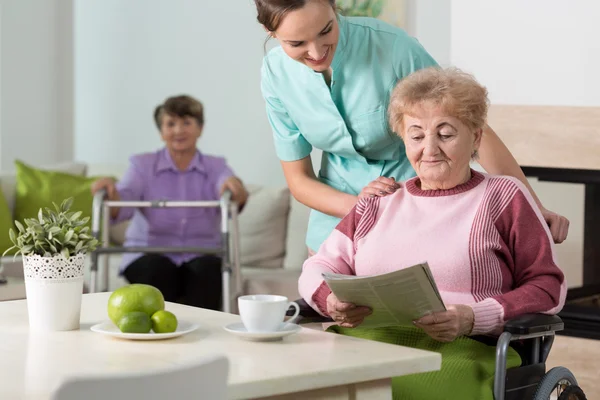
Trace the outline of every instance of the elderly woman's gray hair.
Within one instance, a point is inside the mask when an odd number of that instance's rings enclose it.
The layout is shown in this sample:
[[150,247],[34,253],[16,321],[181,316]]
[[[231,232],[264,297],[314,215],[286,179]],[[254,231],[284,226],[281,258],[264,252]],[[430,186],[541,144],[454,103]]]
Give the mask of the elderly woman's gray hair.
[[399,82],[392,93],[388,109],[390,126],[398,135],[402,135],[404,115],[410,114],[412,110],[426,103],[442,106],[445,112],[458,119],[472,130],[480,129],[485,126],[489,104],[487,89],[476,81],[472,75],[455,68],[443,68],[431,67],[414,72]]

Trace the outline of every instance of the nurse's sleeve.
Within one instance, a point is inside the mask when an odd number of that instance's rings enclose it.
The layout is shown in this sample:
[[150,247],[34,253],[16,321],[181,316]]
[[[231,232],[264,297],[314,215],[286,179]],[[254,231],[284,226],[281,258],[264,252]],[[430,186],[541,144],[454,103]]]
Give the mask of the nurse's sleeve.
[[298,128],[287,112],[279,97],[275,94],[270,75],[267,67],[263,65],[262,71],[261,90],[266,103],[267,116],[273,132],[273,136],[276,153],[279,159],[283,161],[294,161],[302,159],[310,155],[313,146],[303,137]]
[[395,72],[399,80],[420,69],[431,67],[438,67],[439,65],[435,60],[423,47],[416,38],[412,37],[407,34],[398,36],[393,47],[394,56],[393,56]]

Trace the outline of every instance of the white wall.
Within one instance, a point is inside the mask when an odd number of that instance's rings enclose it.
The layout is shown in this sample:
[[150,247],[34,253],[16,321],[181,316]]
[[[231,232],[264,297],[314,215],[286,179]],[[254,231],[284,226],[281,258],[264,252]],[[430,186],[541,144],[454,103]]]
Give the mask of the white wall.
[[12,1],[6,0],[0,3],[0,169],[5,170],[13,170],[13,160],[18,158],[30,163],[38,165],[72,159],[72,75],[70,66],[72,58],[72,33],[69,29],[72,25],[71,0],[24,0]]
[[[492,103],[501,104],[595,106],[600,105],[600,78],[596,71],[600,62],[600,25],[595,23],[600,11],[600,3],[588,1],[532,0],[506,0],[499,2],[472,0],[453,0],[451,10],[451,63],[474,74],[480,82],[487,86]],[[571,222],[570,233],[566,242],[557,247],[560,266],[566,271],[569,286],[579,286],[582,282],[584,206],[584,185],[541,182],[531,178],[532,186],[546,207],[567,217]]]
[[506,104],[566,105],[581,106],[600,106],[600,76],[597,71],[600,64],[600,25],[596,24],[600,12],[600,3],[592,1],[534,0],[506,0],[493,2],[472,0],[453,0],[451,11],[451,62],[475,73],[478,78],[488,86],[492,102]]
[[77,0],[75,6],[75,97],[77,108],[75,123],[75,158],[86,162],[107,164],[112,163],[125,164],[130,154],[157,149],[161,143],[152,118],[154,107],[170,95],[186,93],[196,97],[204,103],[206,125],[198,146],[205,152],[224,155],[237,173],[247,182],[276,185],[285,183],[275,154],[260,88],[260,67],[264,53],[263,45],[266,34],[256,20],[253,0],[219,1],[163,0]]
[[406,29],[408,33],[417,38],[424,47],[440,65],[445,66],[450,65],[451,51],[451,0],[406,0]]

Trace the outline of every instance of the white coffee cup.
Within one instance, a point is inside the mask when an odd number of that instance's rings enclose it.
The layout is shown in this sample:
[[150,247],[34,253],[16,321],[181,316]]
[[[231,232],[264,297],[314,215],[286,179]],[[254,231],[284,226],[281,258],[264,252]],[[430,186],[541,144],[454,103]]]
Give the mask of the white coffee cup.
[[290,306],[295,307],[295,314],[287,321],[291,322],[299,315],[300,309],[298,304],[294,302],[290,302],[287,297],[276,295],[246,295],[238,298],[238,309],[243,323],[248,332],[274,332],[280,330],[284,325],[284,320],[286,313]]

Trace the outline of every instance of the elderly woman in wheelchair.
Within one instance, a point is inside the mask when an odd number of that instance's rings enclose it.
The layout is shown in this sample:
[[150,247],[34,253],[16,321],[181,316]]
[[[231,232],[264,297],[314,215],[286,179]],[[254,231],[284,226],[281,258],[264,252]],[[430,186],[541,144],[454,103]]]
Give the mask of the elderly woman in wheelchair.
[[[197,148],[197,142],[202,132],[204,121],[203,105],[191,96],[174,96],[155,108],[154,118],[165,147],[155,152],[131,156],[129,168],[118,183],[111,178],[101,178],[92,185],[92,193],[105,190],[109,201],[121,201],[162,200],[169,201],[216,201],[227,190],[231,192],[231,200],[242,208],[247,199],[248,194],[243,184],[234,174],[224,158],[203,154]],[[128,253],[123,256],[121,274],[131,283],[141,283],[153,285],[162,292],[166,300],[216,310],[221,308],[222,290],[221,258],[217,256],[181,253],[151,254]],[[177,208],[111,208],[111,223],[131,219],[124,245],[128,247],[183,248],[199,247],[208,249],[222,246],[222,237],[219,229],[221,222],[220,210],[216,208],[187,207]]]
[[[495,342],[509,320],[538,313],[532,325],[513,324],[515,339],[525,339],[527,334],[560,328],[560,318],[551,316],[562,310],[566,294],[565,277],[556,263],[552,237],[533,198],[521,182],[511,177],[482,174],[470,169],[470,161],[476,157],[488,108],[487,90],[467,74],[455,69],[430,68],[415,72],[401,81],[392,93],[389,108],[390,126],[403,138],[407,156],[418,176],[398,184],[398,190],[386,196],[365,195],[340,223],[317,252],[305,262],[299,282],[300,295],[316,312],[336,323],[327,329],[331,332],[439,352],[443,355],[441,371],[392,379],[394,399],[480,399],[504,398],[504,373],[500,371],[501,379],[495,379]],[[366,307],[339,301],[323,280],[322,273],[357,275],[375,275],[423,262],[428,262],[447,311],[427,315],[413,322],[415,326],[394,326],[379,328],[362,328],[361,323],[372,311]],[[536,353],[532,360],[524,360],[515,348],[504,345],[501,370],[544,362],[551,342],[538,342],[531,354]],[[529,392],[546,393],[533,385]]]

